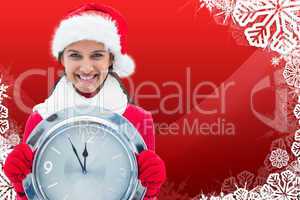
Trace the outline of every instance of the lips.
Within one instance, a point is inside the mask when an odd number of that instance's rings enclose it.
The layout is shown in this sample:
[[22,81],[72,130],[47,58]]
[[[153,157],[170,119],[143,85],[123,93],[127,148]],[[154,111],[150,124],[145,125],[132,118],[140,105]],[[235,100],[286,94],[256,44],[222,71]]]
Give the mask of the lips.
[[81,79],[79,80],[87,81],[95,79],[98,75],[97,74],[93,75],[81,75],[77,74],[77,76],[76,74],[77,78]]

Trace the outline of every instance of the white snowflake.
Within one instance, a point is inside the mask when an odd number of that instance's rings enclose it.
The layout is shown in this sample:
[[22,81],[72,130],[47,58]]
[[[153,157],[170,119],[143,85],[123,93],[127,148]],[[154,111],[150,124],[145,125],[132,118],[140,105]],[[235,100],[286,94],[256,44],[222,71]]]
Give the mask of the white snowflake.
[[300,158],[300,142],[294,142],[292,145],[291,150],[295,156]]
[[8,136],[8,143],[13,146],[15,146],[20,143],[21,140],[18,134],[14,134],[14,133]]
[[240,200],[247,200],[248,196],[248,192],[249,193],[247,189],[241,188],[237,189],[234,193],[234,195],[235,199]]
[[300,63],[292,62],[287,62],[285,68],[283,72],[283,75],[288,85],[291,86],[298,88],[300,88]]
[[2,167],[0,164],[0,200],[15,200],[16,198],[16,194],[14,190],[12,185],[10,183],[8,179],[3,172]]
[[1,105],[0,106],[0,117],[1,119],[6,118],[8,118],[8,110],[5,106]]
[[286,54],[292,50],[297,44],[297,40],[300,34],[299,32],[298,23],[300,19],[297,13],[300,9],[300,0],[260,0],[259,4],[252,1],[238,1],[233,13],[233,16],[240,26],[246,26],[250,24],[250,26],[246,28],[245,33],[247,39],[250,45],[253,46],[263,48],[270,46],[271,50],[275,51],[281,54]]
[[224,195],[226,194],[222,193],[218,196],[210,196],[210,197],[203,194],[201,194],[199,198],[196,199],[198,200],[235,200],[234,196],[232,195],[234,194],[230,194]]
[[278,66],[279,65],[281,60],[280,57],[273,57],[271,61],[272,65],[274,66]]
[[271,152],[271,156],[269,157],[269,161],[270,160],[273,167],[276,167],[280,169],[281,168],[287,166],[289,160],[289,156],[286,150],[280,149],[276,149]]
[[[296,98],[300,97],[300,88],[295,88],[291,86],[288,86],[288,91],[289,89],[288,94],[289,95],[291,95],[291,98],[294,98],[292,99]],[[300,105],[300,98],[299,98],[298,102]]]
[[300,162],[298,160],[294,160],[294,161],[290,163],[286,169],[291,171],[297,175],[298,176],[300,176]]
[[23,131],[21,130],[23,130],[21,125],[17,124],[19,123],[17,122],[13,119],[9,119],[9,128],[5,133],[3,136],[3,137],[8,138],[9,138],[10,135],[16,135],[20,136]]
[[261,194],[263,198],[263,199],[278,200],[298,200],[299,195],[300,191],[300,177],[298,177],[292,172],[288,170],[283,172],[270,174],[267,180],[267,184],[264,185],[261,190]]
[[232,16],[233,12],[235,8],[236,0],[223,0],[219,1],[216,1],[215,4],[216,7],[219,11],[214,16],[214,18],[217,20],[221,15],[223,19],[222,18],[221,24],[226,25],[228,24],[230,18],[231,19],[233,19],[234,24],[235,23],[234,18],[232,18]]
[[0,133],[3,134],[9,129],[9,124],[8,120],[0,120]]
[[4,164],[6,159],[8,155],[12,150],[12,146],[8,144],[4,144],[6,143],[0,145],[0,164]]
[[206,7],[207,9],[211,11],[215,6],[216,0],[200,0],[200,8]]
[[295,136],[294,137],[295,141],[299,141],[300,143],[300,129],[295,132]]
[[293,112],[297,119],[300,119],[300,104],[297,104],[294,109]]
[[297,157],[300,159],[300,129],[298,130],[297,130],[294,137],[295,141],[296,142],[293,142],[291,149],[292,153]]
[[0,135],[3,135],[9,128],[9,122],[7,118],[8,118],[8,109],[4,106],[0,104]]
[[296,47],[294,48],[293,49],[293,50],[286,55],[283,55],[283,59],[287,62],[293,62],[295,60],[299,60],[300,58],[300,40],[299,40]]
[[248,189],[254,188],[260,184],[263,180],[262,176],[256,175],[246,170],[245,170],[241,172],[236,176],[237,177],[232,176],[224,180],[221,187],[222,191],[228,193],[234,192],[237,188],[241,188]]
[[0,77],[0,104],[2,104],[4,99],[4,98],[8,98],[9,96],[7,94],[7,90],[9,86],[8,86],[3,83],[2,84],[2,80]]

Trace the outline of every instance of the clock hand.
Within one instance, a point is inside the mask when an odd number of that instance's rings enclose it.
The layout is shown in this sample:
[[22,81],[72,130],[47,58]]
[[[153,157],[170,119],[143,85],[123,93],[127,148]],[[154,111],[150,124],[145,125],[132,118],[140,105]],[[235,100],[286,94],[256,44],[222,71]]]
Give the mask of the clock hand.
[[78,155],[77,151],[70,138],[68,137],[69,140],[71,144],[73,151],[75,154],[79,162],[83,173],[84,173],[84,168],[82,163]]
[[86,158],[88,157],[87,144],[85,141],[85,148],[82,154],[82,155],[84,158],[84,168],[85,174],[87,172],[86,167]]

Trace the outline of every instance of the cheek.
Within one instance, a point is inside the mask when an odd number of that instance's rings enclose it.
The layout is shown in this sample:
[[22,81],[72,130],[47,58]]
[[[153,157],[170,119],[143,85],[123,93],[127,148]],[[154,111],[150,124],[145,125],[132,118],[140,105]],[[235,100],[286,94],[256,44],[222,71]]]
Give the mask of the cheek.
[[110,64],[109,62],[110,61],[106,59],[104,60],[98,61],[94,63],[96,67],[100,70],[107,70],[108,69]]
[[110,58],[109,56],[105,56],[104,58],[98,61],[96,61],[94,62],[94,66],[96,66],[97,70],[106,72],[106,70],[107,72],[110,66]]
[[72,78],[73,80],[74,74],[76,71],[76,67],[77,69],[76,65],[72,64],[74,65],[67,64],[69,65],[66,65],[64,66],[67,77]]

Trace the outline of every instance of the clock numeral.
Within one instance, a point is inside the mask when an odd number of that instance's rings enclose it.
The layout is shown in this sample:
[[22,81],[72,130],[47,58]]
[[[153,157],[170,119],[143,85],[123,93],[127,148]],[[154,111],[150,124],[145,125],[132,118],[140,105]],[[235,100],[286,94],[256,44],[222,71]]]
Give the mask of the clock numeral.
[[59,155],[62,153],[56,149],[57,148],[51,147],[51,150],[58,154]]
[[89,133],[81,133],[81,142],[83,143],[87,142],[88,143],[94,143],[94,140],[95,136]]
[[79,132],[82,143],[86,143],[84,142],[90,143],[94,143],[94,141],[96,133],[88,128],[84,128],[80,129],[80,132]]
[[51,161],[46,161],[44,164],[45,174],[48,174],[52,171],[53,165]]
[[115,155],[112,157],[112,161],[113,160],[123,157],[122,156],[121,152],[120,154]]
[[48,186],[48,190],[49,189],[57,185],[59,183],[57,182],[54,183]]
[[107,133],[106,132],[102,130],[98,130],[98,132],[97,133],[100,140],[104,141],[107,135]]
[[89,137],[87,141],[87,143],[94,143],[94,140],[95,136],[93,135]]

